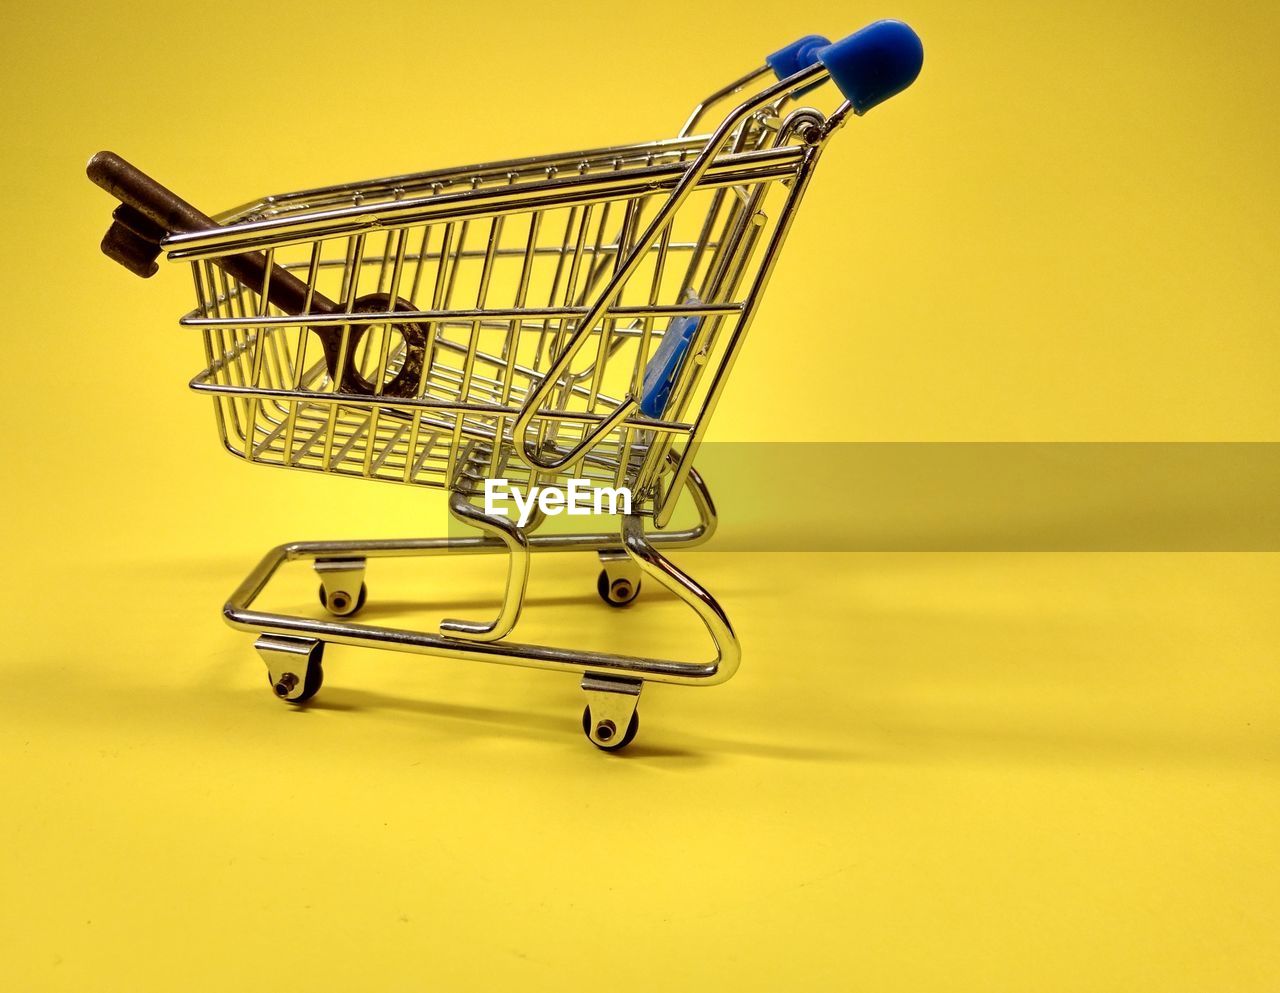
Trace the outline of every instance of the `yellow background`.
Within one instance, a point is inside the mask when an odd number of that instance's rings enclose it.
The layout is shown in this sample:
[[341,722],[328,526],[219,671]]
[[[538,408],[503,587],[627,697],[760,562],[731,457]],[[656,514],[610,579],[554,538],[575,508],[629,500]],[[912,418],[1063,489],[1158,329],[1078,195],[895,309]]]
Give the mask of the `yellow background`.
[[[278,189],[672,134],[694,101],[800,33],[843,34],[880,15],[907,18],[924,37],[927,64],[916,88],[840,132],[826,154],[715,427],[719,439],[794,438],[764,394],[802,413],[801,438],[851,440],[1278,440],[1277,249],[1280,245],[1274,4],[984,2],[534,5],[233,3],[7,5],[2,17],[5,347],[0,367],[6,450],[0,739],[0,986],[8,990],[567,989],[1268,991],[1279,987],[1276,605],[1280,567],[1274,555],[689,555],[680,560],[723,600],[746,646],[742,673],[720,690],[646,689],[641,736],[625,758],[599,754],[581,738],[576,681],[542,673],[332,649],[317,706],[294,712],[271,698],[249,639],[222,626],[216,608],[265,547],[285,539],[439,532],[445,517],[437,495],[238,466],[219,451],[207,406],[183,388],[201,361],[199,344],[174,326],[191,293],[180,266],[143,284],[96,252],[112,204],[82,177],[90,153],[111,147],[211,211]],[[689,654],[698,632],[671,601],[651,596],[626,613],[596,603],[592,560],[538,562],[523,636]],[[497,562],[375,566],[369,616],[419,625],[493,599]],[[271,594],[286,609],[311,604],[313,580],[299,568]]]

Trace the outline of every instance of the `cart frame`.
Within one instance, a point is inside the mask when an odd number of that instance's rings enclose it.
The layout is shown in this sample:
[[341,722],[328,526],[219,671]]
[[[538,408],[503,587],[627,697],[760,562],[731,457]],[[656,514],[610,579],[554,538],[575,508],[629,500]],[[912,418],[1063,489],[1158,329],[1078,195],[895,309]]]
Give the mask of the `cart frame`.
[[[575,672],[587,697],[582,729],[596,746],[611,751],[632,741],[644,682],[716,686],[736,673],[742,651],[720,603],[663,553],[706,543],[717,528],[716,506],[693,463],[826,142],[849,118],[908,86],[920,69],[919,41],[906,25],[886,20],[833,45],[815,35],[802,39],[697,105],[675,139],[510,160],[278,194],[209,218],[109,152],[94,157],[89,175],[121,200],[103,250],[141,276],[151,275],[157,254],[192,264],[198,307],[179,322],[203,334],[207,365],[189,384],[213,399],[222,444],[247,461],[447,488],[449,513],[481,535],[393,540],[292,542],[271,549],[226,601],[222,616],[235,629],[254,633],[275,694],[289,703],[305,703],[322,685],[324,647],[333,644]],[[646,577],[691,608],[715,647],[711,661],[689,662],[508,641],[520,615],[533,551],[594,551],[603,565],[597,591],[612,606],[630,604]],[[502,552],[509,560],[498,616],[488,621],[448,619],[436,633],[358,623],[369,559]],[[615,530],[541,535],[541,515],[521,525],[476,507],[477,484],[503,467],[515,469],[530,486],[585,472],[632,486],[634,503]],[[330,619],[263,611],[254,606],[280,568],[297,560],[312,562]],[[486,299],[496,262],[522,254],[500,240],[508,217],[529,218],[514,302],[496,306]],[[828,117],[807,105],[783,113],[787,103],[831,78],[846,97]],[[548,252],[557,258],[548,306],[531,306],[526,298],[535,258]],[[697,237],[679,244],[673,234],[684,206],[702,193],[711,204]],[[414,267],[412,300],[433,257],[436,283],[425,308],[400,296],[408,258]],[[456,306],[453,285],[464,262],[480,262],[474,307]],[[386,235],[374,293],[357,298],[367,273],[366,237]],[[567,207],[569,220],[559,248],[538,242],[541,217]],[[687,349],[671,362],[655,402],[650,367],[663,346]],[[689,253],[677,300],[671,299],[664,267],[671,253]],[[627,301],[631,278],[646,265],[653,269],[647,302]],[[699,520],[686,528],[670,528],[677,503],[688,492]],[[740,100],[708,134],[694,134],[711,109],[733,98]],[[327,265],[341,270],[341,290],[331,301],[319,289]],[[616,360],[628,372],[617,396],[604,391],[608,366]],[[467,249],[467,225],[487,221],[487,243]],[[615,238],[606,239],[606,220],[614,203],[625,208]],[[345,258],[326,263],[322,246],[346,238]],[[309,245],[310,257],[281,264],[276,253]],[[307,341],[318,335],[325,357],[307,364]],[[486,352],[478,342],[496,330],[506,335],[500,347]],[[315,430],[300,448],[294,438],[302,423]],[[416,255],[408,250],[410,231],[423,232]],[[602,205],[589,249],[591,210]],[[428,240],[437,228],[444,232],[432,256]],[[561,272],[571,260],[560,304]]]

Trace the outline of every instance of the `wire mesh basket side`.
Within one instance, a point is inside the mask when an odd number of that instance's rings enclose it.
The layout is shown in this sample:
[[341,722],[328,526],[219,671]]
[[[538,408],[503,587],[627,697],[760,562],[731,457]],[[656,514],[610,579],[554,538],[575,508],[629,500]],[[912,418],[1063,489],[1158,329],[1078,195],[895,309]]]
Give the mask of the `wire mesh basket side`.
[[[647,190],[610,199],[563,197],[551,205],[392,227],[373,226],[352,234],[269,249],[270,262],[303,281],[310,297],[335,300],[331,313],[290,315],[269,303],[265,287],[249,288],[228,279],[215,256],[192,262],[198,307],[186,321],[203,332],[207,365],[192,385],[215,393],[220,435],[230,451],[251,461],[433,486],[457,486],[464,440],[483,445],[491,473],[514,469],[507,442],[513,417],[553,362],[601,286],[632,247],[637,230],[659,209],[664,196]],[[698,410],[698,383],[745,307],[741,292],[772,222],[770,203],[788,174],[774,172],[732,184],[722,177],[696,192],[653,244],[567,373],[557,380],[553,403],[537,412],[538,442],[551,450],[571,448],[630,396],[640,394],[647,363],[675,318],[698,320],[698,343],[662,417],[628,421],[595,444],[588,473],[648,490],[666,459],[646,457],[654,441],[680,435],[688,426],[676,415]]]

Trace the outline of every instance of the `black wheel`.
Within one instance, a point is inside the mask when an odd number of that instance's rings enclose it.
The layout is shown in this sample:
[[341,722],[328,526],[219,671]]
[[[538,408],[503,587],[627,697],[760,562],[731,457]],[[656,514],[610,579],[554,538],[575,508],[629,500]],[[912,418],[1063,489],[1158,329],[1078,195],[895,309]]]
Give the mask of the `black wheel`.
[[[589,705],[584,708],[582,719],[582,725],[584,733],[592,744],[604,751],[615,751],[623,749],[632,742],[638,732],[639,722],[638,710],[633,712],[625,733],[619,738],[614,738],[605,744],[601,744],[591,737],[592,718]],[[614,733],[610,722],[610,734]]]
[[319,598],[321,605],[337,616],[349,617],[356,614],[365,604],[367,597],[367,585],[362,581],[354,608],[344,611],[330,608],[326,591],[323,582],[319,587]]
[[[276,696],[286,703],[293,705],[302,705],[315,696],[323,684],[323,672],[322,661],[323,645],[320,645],[308,662],[302,692],[291,699],[288,695],[296,685],[296,675],[292,683],[284,681],[274,682],[269,673],[268,682]],[[285,676],[294,676],[291,672]]]
[[597,590],[601,598],[606,604],[617,608],[626,607],[636,599],[640,591],[641,581],[637,579],[634,584],[630,580],[622,579],[616,580],[610,584],[607,570],[602,569],[598,577]]

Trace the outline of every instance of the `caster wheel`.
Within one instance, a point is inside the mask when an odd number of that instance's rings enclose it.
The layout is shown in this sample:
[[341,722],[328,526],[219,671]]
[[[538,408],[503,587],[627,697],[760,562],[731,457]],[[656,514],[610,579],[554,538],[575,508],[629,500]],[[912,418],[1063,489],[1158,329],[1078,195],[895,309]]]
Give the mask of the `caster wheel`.
[[319,601],[333,615],[343,617],[354,616],[364,605],[367,598],[367,585],[362,582],[354,605],[350,601],[349,594],[343,592],[336,594],[331,605],[323,583],[319,588]]
[[607,722],[609,727],[599,730],[598,734],[602,737],[608,734],[609,742],[602,744],[591,737],[592,718],[589,705],[583,710],[582,721],[583,730],[591,743],[602,750],[609,751],[615,751],[620,750],[632,742],[638,732],[639,722],[638,711],[633,712],[625,733],[619,737],[611,722]]
[[323,644],[311,656],[306,666],[302,691],[294,696],[298,681],[297,674],[287,670],[277,679],[268,673],[268,682],[276,696],[285,702],[294,705],[300,705],[311,699],[320,689],[323,683],[323,671],[322,662]]
[[641,582],[637,579],[634,583],[627,579],[617,579],[610,583],[607,570],[602,569],[599,575],[597,583],[597,590],[602,600],[607,604],[613,607],[619,608],[627,606],[635,600],[640,592]]

